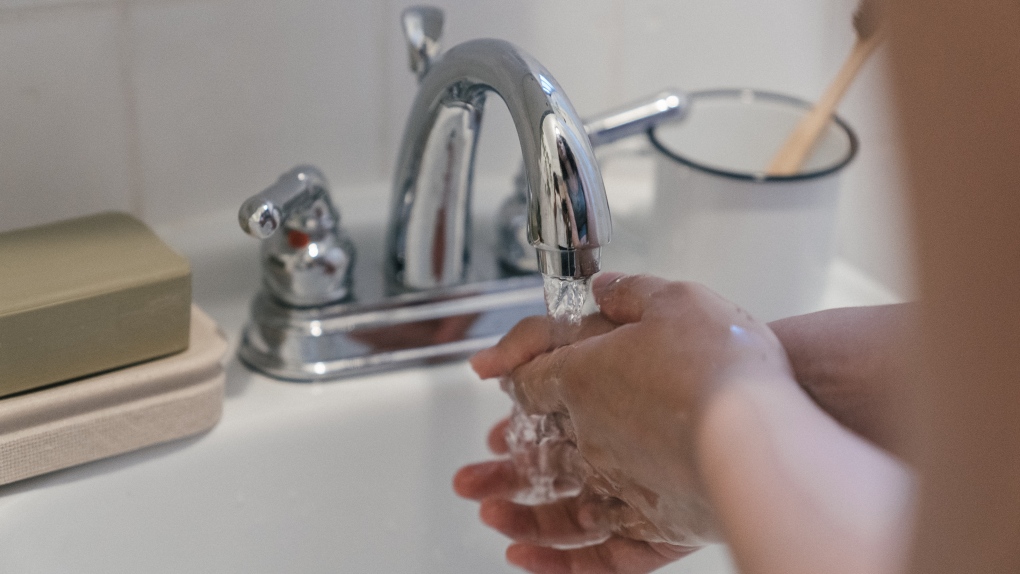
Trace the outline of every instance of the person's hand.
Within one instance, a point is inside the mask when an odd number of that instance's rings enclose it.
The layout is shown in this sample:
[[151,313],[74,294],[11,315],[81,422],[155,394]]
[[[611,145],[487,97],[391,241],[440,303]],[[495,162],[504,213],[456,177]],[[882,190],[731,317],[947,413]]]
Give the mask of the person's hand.
[[[647,542],[625,537],[613,531],[619,529],[613,516],[623,509],[622,503],[597,496],[589,490],[574,498],[538,506],[527,506],[509,502],[520,491],[531,487],[506,457],[466,466],[457,473],[454,482],[456,492],[466,498],[481,501],[480,516],[485,523],[517,542],[507,549],[507,559],[512,563],[534,572],[565,573],[583,572],[588,573],[644,574],[685,556],[697,549],[663,543]],[[494,454],[507,455],[509,451],[505,436],[509,419],[503,419],[492,428],[488,436],[488,445]]]
[[[475,355],[471,363],[481,377],[510,376],[522,406],[531,413],[562,413],[571,420],[580,454],[590,471],[582,496],[534,508],[508,502],[516,485],[516,474],[505,460],[463,468],[454,481],[459,494],[483,501],[482,520],[520,542],[507,550],[510,561],[538,572],[582,571],[647,572],[717,537],[713,515],[700,484],[694,455],[700,415],[713,396],[735,381],[795,385],[782,346],[766,326],[702,286],[642,276],[597,278],[594,289],[605,331],[568,346],[550,351],[549,321],[529,320],[516,327],[495,347]],[[597,543],[577,550],[549,547]],[[489,440],[499,451],[498,438]]]

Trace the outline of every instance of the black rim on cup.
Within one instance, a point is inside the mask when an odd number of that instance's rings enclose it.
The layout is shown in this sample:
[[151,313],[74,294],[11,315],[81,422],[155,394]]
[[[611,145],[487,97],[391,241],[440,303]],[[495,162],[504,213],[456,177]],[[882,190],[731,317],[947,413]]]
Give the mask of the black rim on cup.
[[[841,160],[832,165],[822,169],[783,176],[767,176],[763,173],[753,173],[733,171],[709,166],[687,158],[668,148],[657,136],[655,126],[647,131],[648,137],[653,146],[668,158],[697,170],[728,178],[758,182],[803,180],[821,177],[837,172],[851,162],[857,153],[859,145],[857,136],[847,123],[835,114],[832,119],[847,135],[849,142],[849,150]],[[810,110],[813,104],[791,96],[769,92],[747,89],[714,89],[688,93],[692,106],[700,99],[716,98],[717,99],[730,98],[744,101],[755,100],[778,102]]]

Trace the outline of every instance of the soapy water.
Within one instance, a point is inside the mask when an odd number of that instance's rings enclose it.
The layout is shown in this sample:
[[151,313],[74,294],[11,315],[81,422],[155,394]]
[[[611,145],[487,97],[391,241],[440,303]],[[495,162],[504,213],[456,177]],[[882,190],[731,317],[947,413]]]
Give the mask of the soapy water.
[[[506,434],[511,459],[520,477],[528,486],[517,493],[513,500],[521,504],[536,505],[578,495],[583,487],[583,480],[580,471],[583,463],[567,428],[570,423],[563,414],[536,415],[525,413],[516,400],[512,382],[505,378],[501,385],[514,401]],[[545,296],[548,315],[553,319],[553,342],[555,346],[570,344],[578,338],[583,317],[597,311],[591,292],[591,278],[563,278],[546,276],[544,280]]]

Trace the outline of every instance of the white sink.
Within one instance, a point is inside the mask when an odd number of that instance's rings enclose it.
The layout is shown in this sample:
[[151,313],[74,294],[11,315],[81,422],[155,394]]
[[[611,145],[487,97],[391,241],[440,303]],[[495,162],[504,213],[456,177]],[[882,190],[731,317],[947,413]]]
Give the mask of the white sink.
[[[222,421],[210,433],[17,483],[0,488],[0,571],[7,573],[57,572],[94,573],[226,572],[261,573],[471,573],[518,572],[502,559],[506,540],[477,521],[477,505],[454,496],[450,478],[460,465],[487,457],[483,441],[489,426],[506,413],[510,404],[494,382],[479,381],[464,362],[336,382],[314,384],[281,382],[251,373],[231,354],[228,359],[227,397]],[[231,211],[157,231],[193,261],[195,301],[219,322],[234,344],[258,282],[256,243],[242,234]],[[382,183],[350,195],[334,192],[348,221],[358,221],[352,232],[383,215],[369,215],[388,193]],[[832,304],[885,302],[882,294],[849,269],[837,270],[839,286],[829,297]],[[661,572],[733,573],[725,548],[718,545],[698,552]]]

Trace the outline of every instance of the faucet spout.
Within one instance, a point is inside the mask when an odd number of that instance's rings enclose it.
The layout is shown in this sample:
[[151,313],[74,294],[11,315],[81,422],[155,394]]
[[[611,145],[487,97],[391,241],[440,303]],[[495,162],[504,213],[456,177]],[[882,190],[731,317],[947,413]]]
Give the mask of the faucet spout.
[[501,40],[481,39],[459,44],[431,63],[421,82],[406,128],[398,160],[388,240],[388,270],[392,284],[399,290],[420,290],[459,284],[466,279],[470,242],[469,216],[474,158],[486,95],[493,91],[507,104],[519,137],[529,191],[528,239],[537,250],[539,271],[547,275],[561,277],[586,277],[599,271],[600,248],[610,240],[611,221],[603,182],[585,127],[553,76],[537,61],[513,45]]

